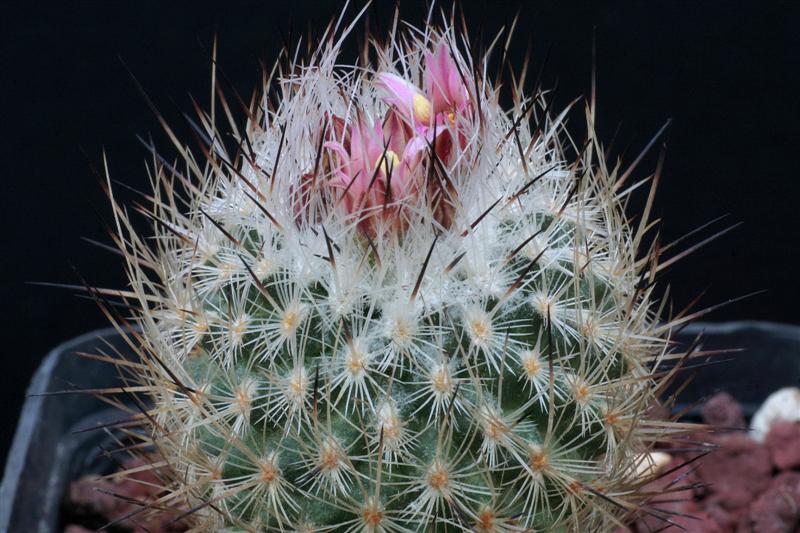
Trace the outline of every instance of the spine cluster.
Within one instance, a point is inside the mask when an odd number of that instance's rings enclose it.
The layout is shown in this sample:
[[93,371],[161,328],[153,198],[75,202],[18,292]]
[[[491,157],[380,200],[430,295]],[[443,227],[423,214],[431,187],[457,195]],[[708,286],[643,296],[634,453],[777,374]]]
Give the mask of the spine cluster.
[[524,78],[511,80],[512,106],[500,107],[500,88],[486,77],[488,59],[467,55],[468,43],[446,24],[444,28],[390,32],[386,45],[372,44],[366,61],[351,67],[338,65],[341,36],[328,36],[306,61],[281,64],[260,98],[244,111],[245,126],[233,117],[225,133],[211,117],[236,116],[221,95],[216,110],[198,116],[199,151],[177,144],[180,165],[154,157],[151,206],[137,209],[153,221],[154,239],[138,235],[124,208],[114,209],[131,285],[126,298],[138,302],[136,342],[144,359],[129,365],[150,405],[144,422],[169,489],[155,508],[172,507],[197,530],[398,532],[419,531],[604,531],[643,503],[636,490],[648,447],[661,430],[645,418],[660,388],[651,372],[666,353],[665,328],[659,325],[648,272],[652,264],[636,255],[649,223],[630,226],[622,209],[630,187],[606,161],[592,130],[593,110],[587,108],[588,138],[576,146],[563,129],[564,114],[552,115],[541,91],[524,96]]

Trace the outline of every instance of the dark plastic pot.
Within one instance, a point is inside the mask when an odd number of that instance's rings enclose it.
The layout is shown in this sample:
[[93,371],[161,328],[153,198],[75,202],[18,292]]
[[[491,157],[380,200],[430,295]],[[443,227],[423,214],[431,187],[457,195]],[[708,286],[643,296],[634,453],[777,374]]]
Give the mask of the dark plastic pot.
[[0,533],[48,533],[60,531],[60,510],[62,499],[70,481],[86,473],[108,471],[113,461],[103,455],[102,450],[111,448],[112,438],[102,430],[84,431],[122,418],[125,414],[90,395],[81,393],[44,395],[48,392],[116,386],[119,382],[117,372],[112,365],[76,356],[77,353],[119,353],[129,355],[132,351],[114,329],[109,328],[91,332],[61,344],[49,353],[36,372],[27,390],[27,397],[21,413],[13,443],[7,459],[5,472],[0,491]]
[[[771,393],[781,388],[800,385],[800,326],[760,321],[737,321],[721,323],[696,323],[688,325],[674,337],[681,347],[690,347],[699,334],[701,339],[696,351],[732,350],[727,353],[717,354],[687,362],[688,368],[695,367],[680,376],[692,378],[677,400],[678,404],[689,408],[689,413],[696,412],[690,408],[716,392],[723,391],[728,392],[742,404],[745,416],[749,418]],[[680,377],[675,384],[682,382]]]
[[[56,348],[46,358],[32,380],[19,422],[0,491],[0,532],[49,533],[59,531],[61,502],[69,482],[83,474],[108,469],[111,462],[102,452],[107,435],[102,431],[82,431],[120,418],[122,413],[86,394],[41,395],[50,391],[114,386],[117,382],[116,370],[109,364],[74,356],[75,352],[110,353],[115,350],[130,355],[130,349],[112,329],[106,329],[86,334]],[[675,338],[681,345],[689,345],[702,332],[702,350],[743,349],[739,352],[711,357],[710,361],[726,361],[702,367],[678,400],[683,404],[691,405],[720,390],[729,391],[751,411],[770,393],[778,388],[800,385],[800,326],[748,321],[715,324],[698,323],[687,326]]]

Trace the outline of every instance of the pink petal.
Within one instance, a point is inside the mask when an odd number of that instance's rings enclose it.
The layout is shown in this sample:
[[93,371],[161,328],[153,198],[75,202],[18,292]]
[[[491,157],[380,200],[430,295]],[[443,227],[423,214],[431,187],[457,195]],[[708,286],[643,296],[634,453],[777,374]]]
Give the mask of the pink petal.
[[367,148],[369,152],[370,157],[374,157],[373,162],[384,153],[385,147],[382,124],[378,121],[376,121],[372,129],[371,135],[369,139]]
[[436,113],[460,108],[469,100],[469,93],[463,82],[457,66],[452,57],[447,43],[443,40],[437,44],[433,53],[429,52],[425,53],[425,85],[426,91]]
[[346,147],[349,142],[349,133],[346,129],[346,122],[344,118],[334,114],[328,114],[327,111],[325,115],[328,121],[329,126],[326,132],[326,139],[342,143],[342,145]]
[[414,136],[407,144],[402,154],[401,159],[406,166],[410,169],[414,169],[422,158],[428,148],[428,142],[425,138],[418,136]]
[[323,142],[323,147],[329,150],[334,152],[343,159],[349,159],[349,155],[345,148],[342,144],[338,142],[329,141],[324,143]]
[[354,172],[365,168],[369,168],[372,162],[372,153],[375,149],[370,149],[371,139],[373,134],[368,126],[361,122],[357,122],[351,129],[351,138],[350,153],[351,167]]
[[406,145],[411,134],[411,130],[403,121],[395,110],[392,109],[388,111],[386,120],[384,121],[383,130],[385,141],[390,149],[397,153],[401,153]]
[[378,75],[379,79],[378,85],[383,88],[387,95],[385,101],[398,109],[400,115],[412,126],[428,124],[433,116],[433,106],[429,100],[417,87],[396,75],[388,73],[382,73]]
[[410,116],[413,112],[413,104],[414,96],[421,93],[413,84],[394,74],[388,73],[380,73],[378,76],[378,85],[386,92],[386,96],[385,100],[390,104],[396,106],[402,113]]
[[344,189],[347,188],[352,179],[350,175],[342,171],[337,171],[336,176],[326,183],[331,187]]
[[337,142],[328,141],[323,144],[324,148],[336,154],[338,161],[338,165],[337,170],[346,173],[346,174],[350,172],[350,158],[349,154],[343,145]]

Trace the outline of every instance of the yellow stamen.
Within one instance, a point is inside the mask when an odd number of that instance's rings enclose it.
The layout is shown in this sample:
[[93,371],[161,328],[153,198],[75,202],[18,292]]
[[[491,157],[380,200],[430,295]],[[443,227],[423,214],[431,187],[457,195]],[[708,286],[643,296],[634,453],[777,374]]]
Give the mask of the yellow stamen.
[[398,155],[393,150],[387,150],[384,155],[381,155],[376,163],[376,167],[380,163],[380,168],[384,175],[387,176],[391,173],[396,175],[401,161]]
[[415,117],[418,121],[424,124],[428,124],[430,122],[432,115],[432,105],[429,99],[418,93],[413,96],[412,104]]

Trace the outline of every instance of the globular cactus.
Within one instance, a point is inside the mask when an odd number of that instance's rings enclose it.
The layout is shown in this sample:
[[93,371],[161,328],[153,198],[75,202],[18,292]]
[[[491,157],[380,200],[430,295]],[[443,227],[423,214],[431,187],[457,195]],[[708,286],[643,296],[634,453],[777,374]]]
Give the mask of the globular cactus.
[[[115,205],[115,219],[130,281],[125,300],[137,304],[130,336],[143,361],[121,365],[136,381],[125,391],[143,394],[141,421],[168,489],[152,510],[176,509],[180,519],[203,531],[606,531],[646,504],[639,490],[652,442],[670,429],[646,418],[661,388],[653,370],[667,353],[668,328],[658,321],[659,304],[653,295],[654,256],[637,252],[650,226],[645,212],[634,227],[622,210],[632,186],[618,167],[607,163],[593,129],[594,108],[587,105],[588,140],[575,145],[563,128],[565,113],[552,115],[542,91],[523,96],[524,77],[510,80],[511,109],[501,108],[500,85],[488,80],[486,59],[467,54],[469,44],[446,21],[442,27],[391,31],[384,46],[373,42],[356,67],[337,64],[344,33],[333,27],[310,57],[280,63],[239,122],[221,90],[193,127],[201,149],[193,151],[175,139],[180,165],[155,156],[149,207],[136,207],[153,222],[154,236],[140,236],[124,208]],[[218,129],[221,115],[229,121],[228,132]]]

